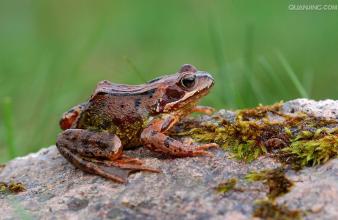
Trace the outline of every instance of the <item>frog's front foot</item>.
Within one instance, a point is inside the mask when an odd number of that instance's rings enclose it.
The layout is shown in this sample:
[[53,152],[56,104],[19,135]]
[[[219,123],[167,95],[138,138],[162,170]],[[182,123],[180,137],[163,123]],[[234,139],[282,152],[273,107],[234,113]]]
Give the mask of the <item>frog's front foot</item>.
[[211,143],[198,146],[192,146],[191,144],[183,143],[168,136],[163,132],[168,129],[167,125],[171,123],[166,122],[168,120],[154,119],[147,128],[144,129],[141,135],[141,139],[144,145],[151,150],[165,154],[180,157],[206,156],[214,156],[209,152],[207,150],[214,147],[218,147],[217,143]]
[[193,148],[200,151],[204,151],[206,156],[212,156],[214,155],[209,152],[205,151],[205,150],[211,149],[209,148],[214,148],[219,147],[219,145],[215,143],[210,143],[208,144],[200,145]]
[[122,183],[126,183],[128,177],[131,172],[140,171],[159,172],[159,170],[144,166],[142,161],[138,159],[129,157],[123,154],[122,149],[121,141],[116,135],[106,132],[95,132],[79,129],[68,129],[61,133],[58,137],[56,145],[60,153],[75,166],[84,171],[102,176],[109,179]]

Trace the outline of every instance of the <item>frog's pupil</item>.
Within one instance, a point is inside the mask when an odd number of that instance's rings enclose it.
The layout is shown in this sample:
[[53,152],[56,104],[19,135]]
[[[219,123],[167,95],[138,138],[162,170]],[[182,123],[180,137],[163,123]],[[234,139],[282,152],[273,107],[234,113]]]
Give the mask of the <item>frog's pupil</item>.
[[181,83],[184,87],[189,88],[193,87],[195,83],[195,75],[189,75],[191,76],[184,77],[181,81]]

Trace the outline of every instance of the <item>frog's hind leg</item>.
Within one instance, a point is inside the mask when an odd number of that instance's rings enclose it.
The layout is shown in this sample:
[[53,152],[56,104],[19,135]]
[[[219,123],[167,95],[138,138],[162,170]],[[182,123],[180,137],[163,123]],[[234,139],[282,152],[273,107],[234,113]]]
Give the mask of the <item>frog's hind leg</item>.
[[126,182],[130,172],[129,170],[125,170],[117,167],[111,166],[107,166],[93,162],[90,159],[81,157],[79,154],[75,154],[70,151],[69,149],[62,147],[58,147],[59,152],[69,161],[76,167],[86,172],[99,175],[106,178],[113,180],[120,183],[124,183]]
[[75,166],[84,171],[102,176],[109,179],[122,183],[125,183],[130,173],[138,171],[160,172],[158,170],[144,166],[142,161],[135,158],[131,158],[123,154],[121,142],[116,135],[106,132],[95,132],[79,129],[68,129],[60,134],[57,141],[57,145],[58,149],[63,156]]

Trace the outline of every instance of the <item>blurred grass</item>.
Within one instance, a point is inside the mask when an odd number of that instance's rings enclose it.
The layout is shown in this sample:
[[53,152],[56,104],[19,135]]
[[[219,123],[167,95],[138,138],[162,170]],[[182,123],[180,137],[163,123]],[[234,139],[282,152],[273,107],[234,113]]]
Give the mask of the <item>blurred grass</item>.
[[13,116],[12,101],[9,97],[5,97],[2,102],[2,115],[4,128],[5,134],[5,141],[7,148],[8,157],[11,158],[15,157],[16,155],[16,151],[14,142],[13,125]]
[[290,78],[290,82],[292,82],[292,83],[295,87],[299,93],[300,97],[309,98],[309,96],[301,82],[299,80],[297,76],[292,68],[284,56],[283,56],[278,50],[277,55],[281,63],[285,69],[286,72],[288,77]]
[[16,155],[23,155],[54,143],[59,130],[58,121],[63,112],[88,98],[98,81],[105,79],[121,83],[141,83],[160,75],[175,72],[182,63],[192,63],[200,69],[211,72],[216,80],[216,85],[210,94],[203,100],[203,104],[210,105],[219,108],[238,108],[247,107],[300,97],[308,97],[316,99],[338,98],[337,79],[338,31],[337,27],[338,12],[310,12],[288,11],[289,1],[268,2],[263,0],[249,1],[204,1],[190,0],[158,1],[154,0],[136,1],[86,1],[2,0],[0,6],[0,101],[9,96],[12,101],[10,113],[12,140],[8,142],[8,112],[2,108],[0,115],[0,163]]

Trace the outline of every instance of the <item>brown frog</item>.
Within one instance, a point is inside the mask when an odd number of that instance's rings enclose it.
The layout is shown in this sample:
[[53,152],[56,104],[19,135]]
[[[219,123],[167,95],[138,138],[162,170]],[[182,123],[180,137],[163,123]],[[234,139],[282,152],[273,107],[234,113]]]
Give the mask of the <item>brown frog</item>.
[[215,82],[209,73],[199,71],[191,65],[187,64],[182,66],[176,74],[160,77],[141,85],[132,85],[114,84],[108,81],[103,81],[98,84],[93,94],[88,101],[73,108],[64,114],[60,122],[60,126],[64,131],[58,136],[56,145],[61,154],[75,166],[87,172],[96,174],[122,183],[126,182],[130,172],[143,170],[153,172],[159,172],[159,170],[145,166],[141,160],[127,156],[123,152],[123,148],[142,145],[154,151],[178,157],[190,157],[202,155],[212,156],[205,150],[218,145],[213,143],[196,146],[176,140],[166,135],[166,132],[182,118],[192,112],[199,112],[209,114],[213,111],[211,107],[196,106],[198,100],[207,94]]

